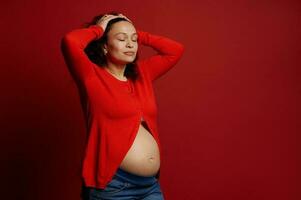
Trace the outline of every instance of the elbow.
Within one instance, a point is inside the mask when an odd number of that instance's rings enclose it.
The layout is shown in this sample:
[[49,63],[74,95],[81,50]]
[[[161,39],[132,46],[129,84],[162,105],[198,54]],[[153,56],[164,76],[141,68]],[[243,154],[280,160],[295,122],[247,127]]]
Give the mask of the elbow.
[[64,52],[66,51],[66,48],[67,50],[70,43],[70,40],[68,36],[66,35],[62,37],[60,43],[61,51]]
[[185,49],[184,45],[180,43],[180,51],[181,55],[183,55],[185,50]]
[[174,49],[173,55],[169,57],[170,59],[170,61],[172,64],[173,65],[179,62],[179,61],[183,55],[184,53],[184,49],[185,49],[183,44],[177,42],[177,44],[178,45],[174,46],[173,51]]
[[72,36],[69,36],[71,35],[67,33],[67,34],[64,35],[61,39],[61,44],[67,44],[72,43]]
[[177,50],[177,57],[180,58],[183,56],[185,49],[184,45],[182,43],[178,43],[177,47],[178,45]]
[[65,35],[61,38],[60,45],[61,43],[61,48],[68,46],[68,45],[70,42],[69,36],[67,34]]
[[75,30],[73,30],[68,32],[62,37],[61,42],[67,44],[76,44],[78,42],[78,38],[77,38]]
[[73,35],[68,33],[62,37],[60,42],[61,44],[61,48],[66,48],[70,49],[71,48],[75,48],[80,47],[80,45],[78,41],[72,36]]
[[61,38],[60,42],[60,46],[61,50],[64,54],[68,54],[68,51],[69,53],[71,49],[73,49],[77,48],[78,44],[77,46],[76,40],[73,39],[72,35],[66,34]]

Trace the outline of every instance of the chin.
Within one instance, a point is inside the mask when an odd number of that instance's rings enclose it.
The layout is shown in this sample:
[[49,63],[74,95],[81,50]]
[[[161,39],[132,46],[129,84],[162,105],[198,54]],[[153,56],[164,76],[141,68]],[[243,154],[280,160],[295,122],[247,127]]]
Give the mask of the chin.
[[117,57],[114,57],[110,59],[117,64],[128,64],[134,62],[134,61],[136,57],[137,56],[133,57],[126,57],[121,56]]
[[136,59],[128,59],[124,60],[121,60],[122,63],[127,64],[131,63]]

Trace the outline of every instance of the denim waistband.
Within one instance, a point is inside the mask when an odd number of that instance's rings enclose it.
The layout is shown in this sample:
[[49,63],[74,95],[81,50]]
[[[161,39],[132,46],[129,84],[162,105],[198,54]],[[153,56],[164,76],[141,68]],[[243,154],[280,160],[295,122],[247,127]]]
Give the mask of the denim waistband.
[[116,172],[113,178],[123,181],[131,183],[137,185],[151,185],[157,181],[156,177],[154,176],[148,176],[148,177],[136,175],[137,174],[133,174],[124,170],[119,167],[118,167]]

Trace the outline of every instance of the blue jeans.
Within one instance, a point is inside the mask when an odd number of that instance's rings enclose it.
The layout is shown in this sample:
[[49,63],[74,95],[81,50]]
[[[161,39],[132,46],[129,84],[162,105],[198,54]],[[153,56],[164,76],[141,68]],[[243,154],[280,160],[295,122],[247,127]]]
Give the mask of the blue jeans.
[[155,176],[147,177],[136,175],[123,170],[120,168],[118,168],[117,171],[110,182],[107,184],[106,188],[102,189],[98,188],[82,186],[81,196],[83,200],[164,200],[164,198],[158,180]]

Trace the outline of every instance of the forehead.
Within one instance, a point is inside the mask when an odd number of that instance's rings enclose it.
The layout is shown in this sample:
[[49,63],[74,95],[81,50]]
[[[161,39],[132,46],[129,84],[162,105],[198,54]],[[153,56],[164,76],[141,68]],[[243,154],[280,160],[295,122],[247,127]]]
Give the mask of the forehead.
[[131,35],[137,32],[136,31],[136,30],[132,23],[125,21],[119,21],[121,22],[116,22],[116,23],[112,25],[110,32],[108,34],[112,36],[122,34],[120,35],[124,34]]

